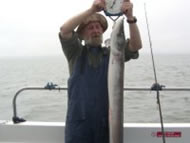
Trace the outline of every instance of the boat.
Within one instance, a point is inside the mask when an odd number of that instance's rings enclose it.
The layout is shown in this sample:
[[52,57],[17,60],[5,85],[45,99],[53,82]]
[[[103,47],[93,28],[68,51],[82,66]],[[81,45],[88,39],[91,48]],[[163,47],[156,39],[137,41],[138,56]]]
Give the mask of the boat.
[[[64,143],[64,135],[65,123],[55,122],[28,122],[28,121],[17,124],[15,124],[11,121],[0,121],[0,143],[43,143]],[[162,143],[162,133],[160,129],[160,124],[158,123],[150,123],[152,124],[146,123],[124,123],[124,143]],[[190,124],[188,123],[180,123],[176,124],[172,123],[166,123],[165,125],[164,123],[166,142],[169,143],[189,143],[190,135],[189,137],[190,129]]]
[[[13,120],[0,120],[0,143],[39,143],[43,142],[48,143],[64,143],[64,138],[65,122],[35,122],[27,121],[17,116],[17,112],[16,105],[16,100],[19,94],[24,91],[29,90],[67,90],[67,88],[56,87],[56,85],[52,83],[48,83],[45,87],[28,87],[20,89],[15,95],[13,99]],[[123,123],[124,135],[124,143],[163,143],[163,135],[165,138],[165,143],[189,143],[190,137],[189,135],[190,131],[190,123],[163,123],[164,131],[163,133],[160,123]],[[134,91],[156,91],[155,86],[150,88],[124,88],[124,90]],[[167,88],[160,86],[159,90],[174,91],[190,91],[190,88]]]

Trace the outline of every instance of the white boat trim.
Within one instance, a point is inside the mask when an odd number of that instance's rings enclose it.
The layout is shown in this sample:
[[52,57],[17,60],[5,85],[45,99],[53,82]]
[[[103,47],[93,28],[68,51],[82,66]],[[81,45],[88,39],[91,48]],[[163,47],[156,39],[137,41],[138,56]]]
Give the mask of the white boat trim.
[[[29,121],[17,124],[15,124],[11,121],[0,121],[0,143],[16,143],[20,142],[27,143],[51,143],[64,143],[64,137],[65,123],[63,122],[31,122]],[[160,124],[161,123],[124,123],[124,143],[162,143]],[[189,143],[190,137],[189,132],[190,134],[190,123],[166,123],[164,124],[166,139],[166,143]]]
[[[15,124],[11,121],[0,121],[0,143],[64,143],[64,139],[65,123],[63,122],[32,122],[28,121]],[[162,140],[161,123],[124,123],[124,143],[163,143]],[[189,132],[190,134],[190,123],[164,123],[164,127],[166,140],[166,143],[189,143],[190,137]],[[54,84],[48,85],[50,86],[43,88],[45,87],[31,87],[20,89],[15,95],[13,101],[13,116],[14,122],[19,122],[21,118],[17,117],[16,103],[16,99],[19,94],[20,93],[26,90],[67,90],[67,88],[55,88]],[[190,91],[190,88],[163,88],[162,87],[158,90],[175,91],[175,90],[182,91]],[[144,91],[154,91],[154,88],[126,88],[123,90],[135,91],[133,90]]]

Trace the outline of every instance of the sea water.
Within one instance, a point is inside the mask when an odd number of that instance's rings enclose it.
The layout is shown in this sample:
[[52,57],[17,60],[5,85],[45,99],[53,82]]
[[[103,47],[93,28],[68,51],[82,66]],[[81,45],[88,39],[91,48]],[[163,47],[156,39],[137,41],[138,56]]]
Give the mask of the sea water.
[[[12,101],[15,94],[18,90],[27,87],[44,87],[48,82],[52,82],[60,87],[67,87],[67,81],[69,76],[68,65],[64,55],[63,56],[47,57],[8,57],[0,58],[0,120],[11,120],[13,114]],[[67,91],[57,91],[50,90],[46,91],[25,91],[20,93],[17,99],[17,112],[18,116],[30,121],[40,121],[63,122],[64,123],[67,109]],[[157,100],[155,91],[124,91],[124,122],[151,123],[160,122]],[[156,74],[158,83],[167,87],[190,87],[190,55],[155,55]],[[190,122],[190,92],[164,91],[160,92],[160,96],[163,118],[164,122],[175,123],[186,122]],[[125,87],[141,87],[150,88],[155,83],[155,79],[152,65],[151,56],[147,54],[140,55],[139,59],[130,61],[125,64],[125,77],[124,82]]]

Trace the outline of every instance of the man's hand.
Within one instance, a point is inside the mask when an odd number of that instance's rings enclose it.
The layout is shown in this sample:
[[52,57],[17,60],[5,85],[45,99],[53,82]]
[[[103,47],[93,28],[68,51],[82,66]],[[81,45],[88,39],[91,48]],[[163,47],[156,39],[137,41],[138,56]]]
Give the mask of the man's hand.
[[91,8],[93,11],[94,12],[99,12],[103,10],[104,8],[105,10],[105,0],[94,0],[93,4],[92,4]]
[[129,1],[131,0],[124,0],[123,5],[122,3],[121,11],[126,15],[127,19],[133,19],[133,4]]

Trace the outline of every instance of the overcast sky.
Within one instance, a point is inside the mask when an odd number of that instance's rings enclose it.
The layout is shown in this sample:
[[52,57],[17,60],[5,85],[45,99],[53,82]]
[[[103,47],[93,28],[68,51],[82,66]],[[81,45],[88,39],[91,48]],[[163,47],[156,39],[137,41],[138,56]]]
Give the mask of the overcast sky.
[[[91,6],[93,0],[46,0],[0,0],[0,57],[5,56],[35,56],[58,55],[62,54],[61,48],[58,37],[59,28],[68,18],[86,9]],[[138,24],[142,39],[143,43],[143,49],[140,51],[143,53],[147,53],[150,51],[149,47],[147,30],[145,17],[144,6],[145,1],[148,14],[149,25],[150,29],[153,46],[154,53],[186,53],[190,54],[190,15],[189,17],[190,9],[190,1],[186,0],[133,0],[134,8],[134,14],[138,20]],[[109,20],[110,27],[105,34],[104,39],[108,38],[110,34],[111,30],[112,21]],[[128,26],[129,25],[125,24],[126,36],[128,36]]]

